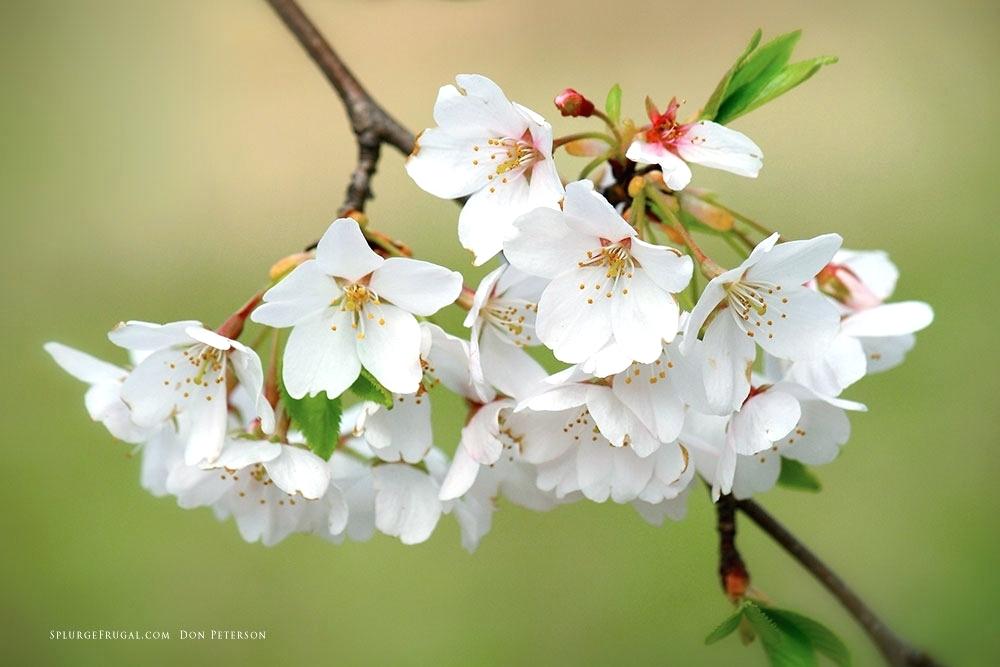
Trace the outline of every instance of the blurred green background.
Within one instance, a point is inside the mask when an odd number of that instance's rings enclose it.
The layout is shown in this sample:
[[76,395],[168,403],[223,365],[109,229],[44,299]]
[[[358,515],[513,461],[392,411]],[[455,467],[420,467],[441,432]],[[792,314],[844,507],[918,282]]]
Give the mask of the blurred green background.
[[[695,492],[687,521],[653,529],[627,507],[582,503],[542,515],[504,506],[477,554],[462,551],[453,519],[447,517],[428,545],[407,548],[386,537],[337,547],[300,535],[273,549],[242,543],[233,524],[219,525],[208,510],[185,511],[138,488],[138,461],[85,416],[81,385],[62,373],[42,352],[41,343],[54,338],[102,356],[116,354],[104,334],[119,319],[200,319],[216,325],[262,283],[269,263],[319,236],[340,204],[355,151],[340,102],[264,2],[230,0],[5,2],[0,3],[0,198],[4,308],[3,456],[0,630],[7,664],[339,663],[344,664],[764,664],[760,648],[745,649],[734,639],[706,648],[702,639],[729,611],[718,586],[715,526],[707,497]],[[625,113],[639,117],[646,93],[663,102],[674,94],[700,105],[758,25],[769,35],[804,27],[798,55],[838,54],[842,61],[787,96],[735,123],[765,149],[766,166],[757,182],[697,169],[696,182],[718,190],[729,204],[794,237],[838,230],[851,248],[887,248],[903,272],[896,296],[932,302],[938,316],[904,366],[849,390],[872,411],[853,417],[854,435],[837,463],[819,470],[826,488],[817,496],[776,489],[761,500],[846,577],[899,632],[956,665],[1000,662],[997,473],[996,277],[998,6],[996,2],[704,2],[682,7],[646,1],[309,2],[304,6],[381,101],[414,130],[429,125],[436,88],[463,71],[493,76],[512,98],[547,115],[559,133],[589,128],[586,121],[560,120],[549,100],[567,85],[599,98],[616,81],[625,91]],[[420,257],[461,268],[467,265],[454,233],[457,209],[420,192],[404,175],[401,156],[387,150],[370,212],[376,226],[409,241]],[[843,634],[860,665],[877,664],[877,654],[847,615],[790,558],[743,520],[739,541],[757,586],[781,605],[809,612]],[[50,629],[266,629],[265,642],[50,642]],[[458,404],[439,400],[438,439],[452,450],[463,413]]]

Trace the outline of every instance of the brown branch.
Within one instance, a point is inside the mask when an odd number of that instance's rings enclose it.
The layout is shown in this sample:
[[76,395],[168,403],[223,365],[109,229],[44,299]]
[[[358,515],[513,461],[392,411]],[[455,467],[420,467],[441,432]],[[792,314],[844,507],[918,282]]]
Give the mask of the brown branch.
[[[367,200],[372,197],[371,181],[377,169],[382,145],[389,144],[404,154],[411,153],[415,145],[415,137],[380,106],[361,84],[294,0],[266,0],[297,39],[337,92],[346,109],[358,147],[358,159],[350,180],[341,213],[362,212]],[[749,582],[749,575],[735,545],[735,508],[740,509],[805,567],[842,603],[864,628],[891,665],[933,667],[939,664],[926,654],[911,647],[894,634],[840,578],[759,505],[750,500],[736,501],[730,495],[719,500],[718,527],[720,535],[720,573],[724,589],[730,597],[742,586],[744,591]],[[455,203],[463,204],[465,199],[457,199]]]
[[762,507],[752,500],[737,501],[736,506],[806,569],[840,602],[862,627],[881,652],[887,663],[893,666],[932,667],[941,665],[925,652],[914,648],[894,633],[854,591],[814,553]]
[[719,533],[720,545],[719,573],[723,590],[732,602],[738,602],[745,594],[750,582],[750,575],[736,546],[736,520],[735,516],[736,502],[732,495],[724,495],[715,503],[717,514],[717,529]]

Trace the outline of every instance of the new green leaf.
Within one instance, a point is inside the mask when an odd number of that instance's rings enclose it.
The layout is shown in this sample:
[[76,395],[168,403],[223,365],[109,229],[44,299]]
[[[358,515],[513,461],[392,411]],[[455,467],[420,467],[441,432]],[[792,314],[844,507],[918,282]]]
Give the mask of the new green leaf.
[[752,101],[742,110],[744,114],[770,101],[794,88],[811,77],[824,66],[836,63],[839,59],[834,56],[821,56],[808,60],[786,66],[763,87]]
[[282,385],[281,390],[282,404],[293,424],[303,433],[310,450],[325,460],[329,459],[339,442],[342,405],[340,397],[330,399],[324,392],[314,396],[306,396],[300,399],[291,399]]
[[617,125],[620,119],[622,90],[618,84],[615,84],[610,90],[607,96],[605,104],[605,110],[612,123]]
[[781,627],[794,627],[809,643],[814,650],[822,654],[841,667],[849,667],[851,663],[850,652],[842,640],[828,628],[815,620],[793,611],[778,609],[767,607],[765,612]]
[[725,620],[705,638],[705,644],[712,644],[728,636],[737,629],[743,616],[743,609],[740,608]]
[[727,92],[733,77],[749,55],[756,48],[760,41],[762,36],[762,32],[759,28],[754,34],[744,51],[719,82],[703,109],[700,117],[703,119],[713,120],[718,112],[720,106]]
[[393,399],[391,393],[379,383],[377,379],[366,369],[362,368],[359,376],[349,390],[363,400],[370,401],[381,405],[389,409],[393,408]]
[[814,491],[819,491],[821,488],[821,484],[818,478],[802,463],[791,459],[782,458],[778,484],[787,487],[801,490]]

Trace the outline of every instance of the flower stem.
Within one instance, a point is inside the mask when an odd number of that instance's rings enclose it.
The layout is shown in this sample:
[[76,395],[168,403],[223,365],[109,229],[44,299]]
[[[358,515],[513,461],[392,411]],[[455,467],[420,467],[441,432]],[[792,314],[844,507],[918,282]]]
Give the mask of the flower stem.
[[645,190],[649,198],[655,202],[657,206],[670,221],[670,225],[691,251],[706,277],[713,278],[725,271],[716,262],[706,255],[683,224],[671,207],[671,203],[667,198],[665,194],[653,185],[647,185]]
[[553,140],[553,150],[559,147],[572,142],[585,139],[594,139],[602,141],[606,143],[610,146],[614,146],[617,142],[610,136],[601,132],[583,132],[566,135]]
[[601,119],[615,136],[616,141],[619,146],[621,145],[622,139],[619,129],[603,111],[595,108],[595,109],[592,115]]
[[596,157],[584,166],[579,175],[578,180],[583,180],[595,169],[610,158],[614,154],[615,150],[609,150]]

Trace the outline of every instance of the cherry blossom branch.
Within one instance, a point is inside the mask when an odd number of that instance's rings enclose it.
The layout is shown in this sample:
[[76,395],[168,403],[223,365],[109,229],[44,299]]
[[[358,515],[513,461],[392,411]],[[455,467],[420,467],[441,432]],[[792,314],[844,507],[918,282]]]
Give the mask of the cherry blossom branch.
[[[346,109],[358,146],[358,160],[348,186],[342,213],[363,212],[366,201],[372,197],[371,181],[377,169],[382,145],[389,144],[404,154],[412,153],[416,137],[380,106],[361,84],[294,0],[266,0],[297,39],[337,92]],[[851,589],[814,554],[759,505],[750,500],[738,501],[727,495],[718,505],[718,528],[720,535],[720,572],[727,595],[737,589],[736,582],[746,586],[750,577],[735,545],[735,508],[741,510],[796,559],[836,597],[861,624],[890,664],[931,667],[939,664],[926,654],[911,647],[892,632]],[[700,249],[655,188],[646,187],[647,195],[662,208],[676,231],[709,272],[720,270]],[[603,114],[595,112],[618,137],[617,127]],[[763,233],[764,227],[738,216],[744,222]],[[464,199],[457,199],[455,203],[464,204]]]
[[735,506],[794,558],[840,602],[862,627],[890,665],[914,667],[933,667],[941,664],[925,652],[911,646],[892,631],[854,591],[813,552],[767,511],[753,500],[735,501]]

